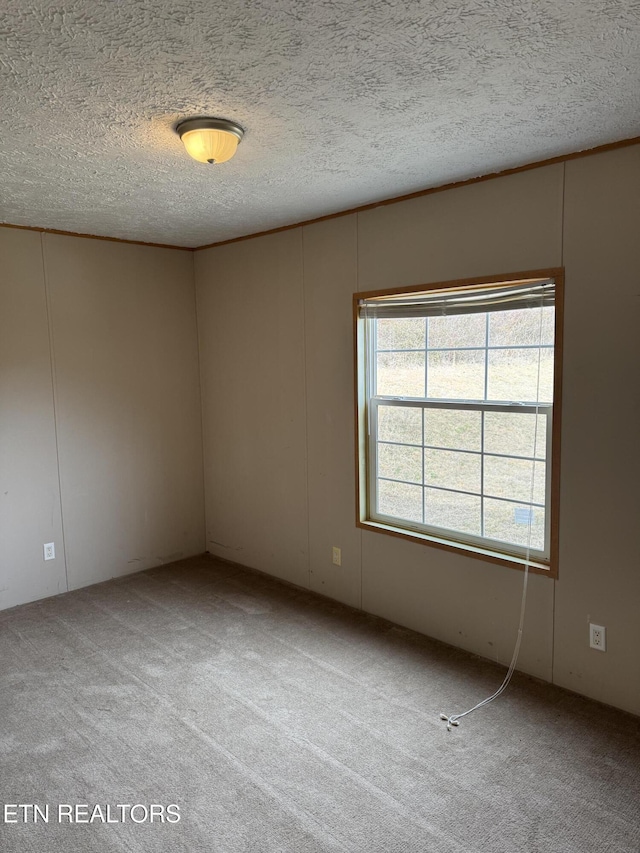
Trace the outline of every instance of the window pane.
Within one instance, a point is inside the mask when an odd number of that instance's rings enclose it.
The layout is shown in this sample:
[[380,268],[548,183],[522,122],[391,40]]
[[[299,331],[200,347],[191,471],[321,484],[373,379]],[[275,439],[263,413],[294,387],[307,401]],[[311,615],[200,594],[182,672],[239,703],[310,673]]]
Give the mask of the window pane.
[[537,439],[536,435],[536,415],[527,413],[485,412],[485,452],[519,456],[534,456],[534,449],[536,458],[546,458],[546,438],[547,416],[538,414],[537,419]]
[[428,397],[432,399],[470,399],[479,400],[484,399],[484,351],[457,351],[453,350],[441,352],[429,352],[428,357]]
[[480,451],[481,447],[481,412],[459,411],[444,409],[425,409],[425,444],[429,445],[459,449]]
[[[479,313],[454,315],[446,292],[436,311],[432,301],[424,312],[435,316],[392,316],[376,319],[363,313],[365,335],[361,376],[364,393],[362,416],[370,415],[371,440],[360,461],[365,468],[368,507],[372,518],[395,529],[420,530],[459,543],[483,543],[503,554],[525,552],[533,518],[533,556],[544,550],[546,503],[551,468],[550,413],[553,397],[555,310],[552,306],[523,308],[526,302],[503,303],[511,310],[495,310],[479,305],[471,309]],[[425,294],[412,294],[412,302],[419,303]],[[532,414],[537,401],[542,411]]]
[[382,444],[378,443],[378,476],[399,480],[404,480],[417,483],[422,483],[422,468],[421,449],[404,445]]
[[538,396],[538,350],[526,350],[490,350],[488,357],[488,392],[487,399],[496,401],[551,402],[553,393],[553,350],[542,350],[540,361],[540,387]]
[[377,321],[377,349],[382,350],[407,349],[425,349],[426,320],[422,318],[400,318],[398,319],[381,319]]
[[485,347],[486,313],[478,314],[456,315],[448,317],[430,317],[428,321],[428,347],[446,348],[469,347],[476,346]]
[[544,550],[544,510],[538,507],[530,508],[524,504],[516,504],[484,498],[484,532],[486,537],[521,546],[526,547],[529,540],[529,520],[531,516],[531,538],[530,545],[531,549],[540,551]]
[[422,522],[422,487],[402,483],[378,480],[378,513],[410,521]]
[[536,346],[554,343],[554,319],[555,311],[553,307],[534,308],[511,311],[501,311],[490,313],[489,326],[489,346],[495,346],[532,345]]
[[380,405],[378,409],[378,439],[383,440],[401,442],[422,445],[422,410],[417,408],[409,408]]
[[377,353],[377,388],[376,393],[383,396],[423,397],[425,388],[425,352],[413,352],[409,353]]
[[[533,476],[533,503],[545,503],[545,464],[540,462],[534,463],[525,460],[491,456],[485,456],[484,469],[484,494],[496,497],[504,497],[512,500],[529,502],[531,500],[532,482]],[[532,470],[535,464],[535,472]]]
[[479,493],[480,487],[481,456],[473,454],[429,449],[424,451],[425,471],[425,484]]
[[430,525],[473,535],[481,535],[481,503],[479,497],[426,488],[425,493],[425,523]]

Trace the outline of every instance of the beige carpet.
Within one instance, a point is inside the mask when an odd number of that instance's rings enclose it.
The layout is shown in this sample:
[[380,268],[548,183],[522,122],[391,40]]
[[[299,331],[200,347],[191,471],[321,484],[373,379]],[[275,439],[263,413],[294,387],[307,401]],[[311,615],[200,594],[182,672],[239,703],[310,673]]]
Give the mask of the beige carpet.
[[[640,721],[518,674],[504,697],[448,733],[439,712],[463,710],[498,687],[503,669],[375,618],[247,571],[200,557],[0,613],[0,804],[49,806],[49,822],[33,821],[31,810],[9,810],[10,824],[0,815],[1,853],[86,853],[116,851],[255,853],[498,853],[637,853],[640,849],[639,805]],[[92,823],[58,822],[58,805],[81,806],[77,816],[86,820],[96,804],[102,807]],[[179,823],[160,822],[160,807],[179,806]],[[151,805],[157,806],[154,822],[144,815]],[[115,809],[119,805],[140,806],[135,812]]]

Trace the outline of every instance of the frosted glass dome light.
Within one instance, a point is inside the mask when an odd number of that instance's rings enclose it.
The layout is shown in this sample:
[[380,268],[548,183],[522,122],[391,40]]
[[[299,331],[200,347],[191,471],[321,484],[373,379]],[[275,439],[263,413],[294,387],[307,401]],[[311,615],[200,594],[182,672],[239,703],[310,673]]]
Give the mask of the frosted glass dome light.
[[223,163],[233,157],[244,134],[243,128],[229,120],[214,118],[195,118],[182,121],[177,125],[176,130],[190,156],[199,162],[213,164]]

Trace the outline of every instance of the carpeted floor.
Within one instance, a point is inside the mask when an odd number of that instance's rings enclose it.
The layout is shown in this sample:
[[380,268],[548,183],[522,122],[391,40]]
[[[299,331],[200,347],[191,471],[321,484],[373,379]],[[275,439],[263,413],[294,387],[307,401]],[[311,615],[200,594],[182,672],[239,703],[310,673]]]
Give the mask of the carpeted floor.
[[[448,733],[439,712],[463,710],[498,687],[503,669],[378,619],[252,573],[203,556],[0,613],[0,804],[49,806],[49,823],[26,809],[0,814],[0,849],[5,853],[88,853],[108,851],[239,853],[422,853],[637,853],[640,849],[640,720],[519,675],[503,698]],[[102,805],[91,823],[58,821],[58,805],[89,805],[72,816],[88,820],[95,805]],[[179,806],[180,822],[169,823],[159,807]],[[144,810],[157,805],[153,822]],[[117,805],[140,805],[137,810],[116,809]]]

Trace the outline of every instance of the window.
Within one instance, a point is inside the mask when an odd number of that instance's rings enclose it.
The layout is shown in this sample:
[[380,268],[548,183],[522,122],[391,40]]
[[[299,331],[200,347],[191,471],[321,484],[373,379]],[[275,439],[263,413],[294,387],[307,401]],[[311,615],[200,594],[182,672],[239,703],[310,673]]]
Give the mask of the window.
[[358,525],[413,538],[438,546],[459,549],[493,561],[522,566],[528,555],[533,569],[555,576],[557,568],[557,514],[560,369],[559,360],[562,271],[554,270],[473,281],[451,282],[393,291],[355,294],[358,408]]

